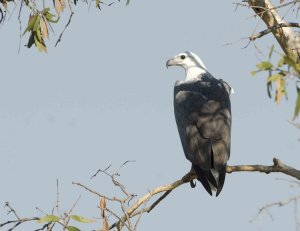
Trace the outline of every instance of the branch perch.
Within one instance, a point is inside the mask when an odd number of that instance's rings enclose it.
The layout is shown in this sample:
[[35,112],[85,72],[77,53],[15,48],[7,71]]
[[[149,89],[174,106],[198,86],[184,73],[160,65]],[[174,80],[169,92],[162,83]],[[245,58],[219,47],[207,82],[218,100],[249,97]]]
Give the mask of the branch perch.
[[[140,216],[145,213],[149,213],[175,189],[183,184],[188,183],[193,180],[197,178],[196,174],[192,170],[186,174],[180,179],[170,184],[163,185],[158,187],[151,190],[146,194],[135,201],[126,211],[124,206],[123,208],[123,216],[118,216],[117,221],[110,225],[109,230],[110,230],[116,227],[118,231],[122,229],[128,220],[136,216]],[[227,166],[227,173],[240,172],[259,172],[268,174],[277,172],[285,174],[300,180],[300,171],[284,164],[277,158],[273,158],[273,165],[245,165]],[[121,203],[123,207],[125,202],[130,198],[131,194],[129,196],[125,193],[128,196],[122,200],[114,197],[110,198],[91,189],[79,183],[72,182],[76,185],[84,189],[100,198],[105,198],[111,201],[115,201]],[[8,230],[14,230],[18,226],[23,223],[41,219],[37,217],[29,218],[21,218],[17,217],[17,220],[13,220],[0,224],[0,228],[1,227],[11,224],[14,226]],[[147,207],[146,204],[151,198],[157,194],[161,194],[159,198],[154,201],[151,205]],[[10,211],[15,211],[10,207],[9,207]]]
[[247,165],[231,166],[227,166],[227,173],[238,172],[242,171],[253,172],[260,172],[268,174],[272,172],[279,172],[293,177],[299,180],[300,180],[300,171],[296,169],[286,165],[282,163],[279,159],[275,158],[273,158],[273,165],[269,166],[259,165]]
[[[165,198],[175,189],[181,185],[189,182],[197,178],[196,174],[192,171],[191,171],[185,175],[180,179],[170,184],[160,186],[150,191],[139,199],[127,210],[127,214],[128,214],[130,218],[145,212],[149,213],[153,208]],[[268,174],[273,172],[282,173],[293,177],[300,180],[300,171],[284,164],[277,158],[273,158],[273,165],[268,166],[262,165],[245,165],[227,166],[227,173],[240,172],[244,171],[245,172],[260,172]],[[157,194],[161,193],[166,192],[162,196],[149,207],[136,211],[142,204],[146,202],[152,197]],[[109,228],[110,230],[117,227],[117,230],[121,230],[123,226],[122,224],[127,220],[126,216],[122,216],[120,220],[112,224]]]

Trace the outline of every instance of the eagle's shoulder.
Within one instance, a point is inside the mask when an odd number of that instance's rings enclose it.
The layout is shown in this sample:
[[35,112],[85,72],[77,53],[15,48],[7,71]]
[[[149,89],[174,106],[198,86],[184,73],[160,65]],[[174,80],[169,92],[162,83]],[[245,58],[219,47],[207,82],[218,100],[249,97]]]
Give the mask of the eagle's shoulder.
[[219,79],[219,82],[224,86],[226,90],[229,95],[234,93],[234,91],[232,87],[225,81],[223,79]]

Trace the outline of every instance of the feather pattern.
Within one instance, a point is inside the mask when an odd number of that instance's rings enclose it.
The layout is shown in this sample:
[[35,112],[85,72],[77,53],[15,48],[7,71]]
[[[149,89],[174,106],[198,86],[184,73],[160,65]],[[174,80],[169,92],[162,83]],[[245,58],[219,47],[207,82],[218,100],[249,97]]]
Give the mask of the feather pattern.
[[186,158],[190,161],[200,181],[208,193],[212,195],[212,190],[216,190],[216,196],[221,192],[225,180],[226,168],[226,164],[230,156],[231,119],[231,108],[228,89],[222,80],[218,80],[212,77],[209,73],[205,73],[200,78],[193,81],[184,81],[176,83],[174,89],[174,109],[176,121],[181,141]]

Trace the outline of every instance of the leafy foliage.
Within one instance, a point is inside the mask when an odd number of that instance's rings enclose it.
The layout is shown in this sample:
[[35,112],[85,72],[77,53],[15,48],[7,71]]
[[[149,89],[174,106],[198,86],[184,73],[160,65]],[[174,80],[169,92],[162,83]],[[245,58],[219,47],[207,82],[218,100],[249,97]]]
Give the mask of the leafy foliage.
[[[72,231],[80,231],[80,229],[74,226],[68,226],[69,221],[71,219],[78,222],[85,223],[91,223],[96,221],[95,219],[91,219],[87,218],[77,215],[70,215],[66,217],[61,217],[54,215],[46,215],[46,216],[39,218],[38,223],[47,223],[49,224],[58,223],[65,227],[67,230]],[[67,220],[68,222],[66,223],[67,222],[63,222]]]
[[[277,63],[278,64],[271,63],[271,59],[274,52],[274,44],[269,51],[268,60],[260,62],[256,65],[257,69],[251,72],[251,75],[255,75],[259,72],[268,72],[267,83],[267,88],[268,96],[275,99],[275,102],[279,104],[281,101],[281,97],[285,96],[287,100],[287,88],[286,90],[287,82],[296,79],[297,98],[294,111],[294,119],[299,116],[300,110],[300,89],[297,85],[299,81],[300,75],[300,64],[298,59],[293,54],[287,55],[283,54]],[[273,87],[275,84],[275,93],[273,97],[272,95]]]
[[49,38],[49,29],[50,23],[56,23],[59,21],[59,17],[56,18],[58,19],[54,19],[54,15],[50,13],[50,8],[45,8],[43,11],[39,12],[35,12],[31,14],[30,14],[27,26],[23,34],[24,35],[28,32],[30,33],[29,40],[27,46],[29,48],[31,48],[34,43],[37,48],[40,51],[48,52],[45,44],[45,38]]
[[297,90],[297,97],[295,109],[294,114],[294,119],[299,115],[300,111],[300,87],[296,86]]
[[[78,5],[78,0],[63,0],[43,1],[42,5],[42,1],[34,0],[31,1],[27,0],[20,0],[16,1],[10,0],[0,0],[0,23],[3,23],[5,21],[6,11],[10,4],[14,6],[19,3],[20,4],[20,13],[19,17],[22,17],[21,13],[26,12],[25,10],[21,10],[22,8],[26,8],[27,10],[29,18],[24,33],[21,35],[23,36],[28,33],[29,35],[28,41],[26,47],[31,48],[34,44],[40,52],[47,52],[47,47],[45,41],[46,38],[49,38],[49,29],[53,30],[51,25],[54,23],[58,23],[61,15],[65,10],[67,6],[72,16],[73,12],[72,5]],[[110,6],[116,2],[114,2],[107,4],[100,0],[94,0],[96,8],[101,9],[100,5],[102,4]],[[71,15],[69,21],[65,26],[66,27],[68,26],[71,20]],[[129,5],[130,0],[126,0],[126,5]],[[60,37],[58,41],[62,40],[60,35]],[[81,0],[82,2],[86,2],[85,0]],[[119,2],[121,0],[114,0]]]
[[76,222],[87,223],[92,223],[96,221],[95,219],[91,219],[87,218],[77,215],[72,215],[69,217],[73,220],[78,221]]
[[48,216],[41,217],[38,221],[38,223],[43,223],[56,222],[60,220],[61,219],[57,216],[53,215],[46,215]]
[[80,229],[76,227],[72,226],[67,226],[67,230],[70,231],[80,231]]

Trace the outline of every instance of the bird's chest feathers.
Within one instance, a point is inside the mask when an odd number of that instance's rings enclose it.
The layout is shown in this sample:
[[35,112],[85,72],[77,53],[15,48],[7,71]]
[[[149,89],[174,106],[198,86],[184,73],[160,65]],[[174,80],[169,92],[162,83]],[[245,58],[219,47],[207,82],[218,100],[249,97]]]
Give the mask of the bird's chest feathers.
[[190,67],[186,69],[186,76],[185,81],[187,81],[198,78],[199,79],[201,79],[201,75],[206,73],[207,72],[203,69],[199,67],[195,67],[197,66],[193,67]]

